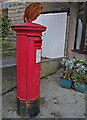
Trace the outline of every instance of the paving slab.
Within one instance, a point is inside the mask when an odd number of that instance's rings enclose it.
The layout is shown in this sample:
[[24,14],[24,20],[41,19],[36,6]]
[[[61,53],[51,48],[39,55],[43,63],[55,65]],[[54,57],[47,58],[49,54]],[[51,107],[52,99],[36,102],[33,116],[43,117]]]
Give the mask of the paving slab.
[[[86,113],[85,112],[85,93],[81,93],[76,91],[73,89],[69,89],[61,88],[60,83],[59,76],[60,72],[59,70],[55,73],[53,74],[45,77],[41,79],[40,86],[40,114],[35,118],[85,118]],[[5,118],[20,118],[17,114],[16,112],[17,108],[16,97],[17,91],[15,87],[14,89],[4,94],[3,93],[2,102],[2,117]]]

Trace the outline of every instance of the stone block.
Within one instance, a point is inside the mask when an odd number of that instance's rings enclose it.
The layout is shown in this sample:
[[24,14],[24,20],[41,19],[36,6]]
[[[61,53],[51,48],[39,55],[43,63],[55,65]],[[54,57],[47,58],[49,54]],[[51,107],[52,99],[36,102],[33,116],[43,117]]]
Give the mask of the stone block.
[[[13,88],[17,86],[17,79],[16,68],[16,64],[8,64],[3,66],[2,67],[2,93],[4,93]],[[58,71],[59,66],[60,68],[61,62],[61,58],[57,58],[59,59],[51,59],[43,60],[41,64],[41,69],[42,73],[40,77],[41,78],[48,75],[54,73],[57,69]],[[9,63],[9,61],[6,62]]]
[[50,74],[54,73],[60,66],[61,62],[61,58],[57,58],[59,59],[49,59],[45,61],[42,61],[41,66],[41,73],[42,71],[41,76],[42,77],[43,77]]
[[8,66],[2,67],[2,93],[3,93],[11,89],[17,85],[16,80],[16,75],[17,77],[16,72],[16,65],[13,66],[12,65]]

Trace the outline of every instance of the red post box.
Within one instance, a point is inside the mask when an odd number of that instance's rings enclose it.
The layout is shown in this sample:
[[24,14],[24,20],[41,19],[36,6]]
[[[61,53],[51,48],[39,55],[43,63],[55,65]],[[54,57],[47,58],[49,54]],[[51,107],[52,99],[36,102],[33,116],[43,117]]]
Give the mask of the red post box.
[[40,110],[40,77],[40,73],[41,57],[42,51],[41,47],[42,43],[41,35],[42,37],[42,32],[46,30],[46,27],[35,23],[30,22],[27,22],[18,24],[12,26],[12,29],[16,31],[17,39],[17,114],[21,116],[22,117],[32,117],[38,114]]

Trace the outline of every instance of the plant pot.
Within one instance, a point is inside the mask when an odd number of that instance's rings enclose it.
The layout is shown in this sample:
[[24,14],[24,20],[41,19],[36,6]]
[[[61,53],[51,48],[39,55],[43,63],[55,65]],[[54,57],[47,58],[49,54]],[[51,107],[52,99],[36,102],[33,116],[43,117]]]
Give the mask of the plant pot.
[[71,88],[72,84],[72,80],[70,80],[64,79],[60,77],[60,79],[61,87],[66,88]]
[[[74,85],[75,90],[76,90],[83,93],[86,91],[87,85],[85,83],[75,82]],[[84,85],[84,86],[83,87],[83,85]]]

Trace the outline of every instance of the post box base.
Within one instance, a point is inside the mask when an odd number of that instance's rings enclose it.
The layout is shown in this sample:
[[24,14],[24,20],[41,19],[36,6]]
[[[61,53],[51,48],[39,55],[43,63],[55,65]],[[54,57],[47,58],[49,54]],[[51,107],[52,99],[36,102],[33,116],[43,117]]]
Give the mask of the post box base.
[[20,100],[18,97],[17,99],[17,114],[22,118],[30,118],[35,116],[39,114],[40,110],[40,98],[38,98],[34,100]]

